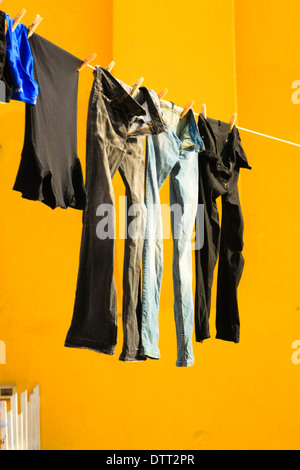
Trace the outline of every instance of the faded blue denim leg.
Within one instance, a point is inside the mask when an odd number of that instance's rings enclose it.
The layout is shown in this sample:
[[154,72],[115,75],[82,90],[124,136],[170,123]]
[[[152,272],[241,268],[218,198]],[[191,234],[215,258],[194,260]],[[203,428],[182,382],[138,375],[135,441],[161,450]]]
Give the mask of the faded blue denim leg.
[[175,165],[170,175],[170,195],[171,209],[174,205],[175,210],[171,212],[171,221],[173,240],[173,277],[174,299],[174,312],[176,328],[177,342],[177,366],[188,366],[194,364],[194,358],[192,340],[194,321],[193,278],[192,251],[191,240],[197,211],[198,195],[196,190],[198,182],[198,154],[193,150],[181,150],[180,155],[180,162]]
[[[141,354],[154,359],[160,358],[160,352],[158,347],[159,335],[159,328],[158,317],[163,267],[163,229],[160,198],[159,191],[169,174],[176,161],[175,157],[178,152],[177,148],[174,144],[173,134],[168,128],[167,131],[161,134],[161,139],[147,139],[146,146],[145,191],[145,205],[147,209],[147,215],[145,239],[144,241],[142,267],[143,273],[142,296],[142,320],[141,337],[142,347]],[[165,158],[161,158],[162,154]]]
[[145,203],[147,211],[146,233],[143,250],[143,278],[141,340],[142,344],[141,354],[157,360],[160,356],[159,345],[159,307],[163,266],[163,247],[162,218],[159,192],[168,176],[170,184],[170,198],[171,222],[173,241],[173,273],[174,309],[177,343],[177,355],[176,366],[181,367],[187,367],[194,363],[192,340],[194,318],[192,250],[191,241],[197,210],[198,194],[198,151],[204,147],[199,135],[194,115],[191,109],[184,119],[180,120],[181,108],[172,103],[165,102],[159,103],[156,97],[156,104],[166,125],[166,131],[160,134],[147,137],[146,152],[145,187]]

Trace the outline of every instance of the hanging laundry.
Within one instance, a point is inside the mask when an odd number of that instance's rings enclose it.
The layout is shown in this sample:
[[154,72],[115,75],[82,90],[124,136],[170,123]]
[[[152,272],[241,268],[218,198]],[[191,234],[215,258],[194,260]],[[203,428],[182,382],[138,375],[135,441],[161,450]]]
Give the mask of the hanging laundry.
[[197,211],[198,163],[198,152],[203,149],[203,143],[199,134],[194,114],[192,108],[181,118],[184,109],[171,102],[159,102],[156,95],[156,103],[166,127],[166,133],[147,137],[145,184],[145,203],[147,210],[147,218],[146,233],[143,254],[143,285],[141,334],[142,340],[141,355],[157,359],[161,356],[158,345],[159,335],[159,306],[163,267],[163,244],[162,221],[159,192],[168,176],[169,180],[171,219],[173,242],[173,274],[174,308],[177,342],[177,354],[176,367],[187,367],[193,365],[194,359],[192,340],[194,320],[192,249],[191,239]]
[[35,80],[33,74],[34,62],[27,35],[27,29],[26,25],[19,23],[13,32],[13,28],[14,20],[10,18],[8,14],[6,14],[7,29],[6,36],[6,43],[8,61],[13,83],[13,91],[11,99],[24,102],[32,105],[36,105],[37,99],[39,92],[39,88],[38,84]]
[[[230,124],[205,117],[200,113],[198,123],[199,131],[205,146],[205,150],[199,154],[199,204],[204,204],[204,244],[201,250],[195,251],[196,277],[195,324],[196,341],[201,342],[210,337],[209,321],[211,305],[211,291],[213,280],[213,273],[219,257],[217,288],[216,323],[217,338],[238,343],[240,339],[240,323],[237,294],[237,289],[242,275],[244,264],[243,251],[243,237],[244,223],[238,191],[238,181],[240,168],[251,169],[242,146],[238,129],[234,126],[230,133]],[[221,196],[222,205],[222,216],[221,227],[219,221],[219,216],[216,199]]]
[[[146,135],[163,132],[165,127],[148,90],[143,86],[134,97],[131,96],[132,88],[118,80],[105,69],[98,66],[94,73],[94,81],[90,97],[87,128],[86,179],[86,187],[88,194],[88,200],[83,219],[83,227],[76,295],[72,321],[65,342],[66,347],[84,348],[111,355],[115,353],[118,326],[116,288],[114,277],[115,215],[114,216],[115,198],[112,180],[118,170],[126,187],[128,211],[127,228],[139,217],[140,229],[136,234],[126,233],[125,240],[123,276],[123,346],[119,359],[126,362],[146,360],[138,356],[140,345],[140,324],[141,310],[140,287],[140,272],[145,225],[144,186],[144,141]],[[135,207],[139,209],[139,214],[133,214],[128,210]],[[108,225],[107,234],[100,230],[104,223]]]
[[82,61],[74,56],[35,33],[29,40],[34,60],[34,74],[39,84],[40,92],[36,106],[26,105],[25,136],[19,169],[13,189],[22,193],[23,198],[40,201],[53,209],[60,207],[65,209],[69,207],[81,210],[85,207],[86,199],[81,163],[77,155],[77,110],[79,75],[76,69],[81,65]]
[[0,96],[0,101],[10,102],[11,97],[13,92],[13,84],[8,62],[7,57],[6,42],[5,25],[6,17],[4,12],[0,10],[0,80],[4,83],[5,97]]

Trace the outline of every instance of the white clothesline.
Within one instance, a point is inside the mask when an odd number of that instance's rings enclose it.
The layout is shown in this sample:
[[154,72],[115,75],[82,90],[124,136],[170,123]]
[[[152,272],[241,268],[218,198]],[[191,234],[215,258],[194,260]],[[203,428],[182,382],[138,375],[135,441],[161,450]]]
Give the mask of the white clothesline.
[[238,129],[255,134],[265,137],[275,140],[292,145],[299,147],[300,147],[300,144],[295,143],[281,139],[271,136],[254,131],[242,128],[243,127],[236,126]]
[[[261,133],[247,129],[243,128],[239,126],[235,126],[240,130],[244,130],[243,131],[255,134],[261,136],[271,139],[288,144],[295,146],[300,147],[300,144],[295,143],[285,140],[275,137]],[[95,70],[95,68],[89,64],[87,64],[89,67]],[[197,115],[199,115],[200,114],[194,113]]]

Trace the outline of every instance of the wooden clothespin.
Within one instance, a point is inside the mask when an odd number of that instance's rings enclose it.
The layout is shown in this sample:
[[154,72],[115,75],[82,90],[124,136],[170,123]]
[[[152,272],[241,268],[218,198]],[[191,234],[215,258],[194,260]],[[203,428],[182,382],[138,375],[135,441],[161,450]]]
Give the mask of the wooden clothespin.
[[108,66],[107,69],[110,73],[113,68],[115,64],[116,63],[112,61]]
[[207,116],[206,106],[207,105],[203,104],[201,109],[201,113],[204,117],[206,120]]
[[142,77],[133,85],[133,89],[131,93],[131,96],[134,97],[138,90],[144,80],[144,78]]
[[157,95],[159,100],[162,100],[164,96],[168,93],[168,89],[166,88],[164,89]]
[[12,28],[12,31],[14,31],[24,16],[27,12],[27,10],[23,8],[13,19],[14,21]]
[[192,107],[194,105],[195,101],[192,101],[190,102],[186,105],[183,107],[183,111],[181,115],[180,114],[180,119],[182,119]]
[[78,71],[78,72],[82,70],[84,68],[93,60],[98,56],[96,55],[98,54],[94,53],[93,54],[89,56],[84,59],[83,58],[83,62],[82,65],[77,69]]
[[38,26],[43,20],[43,19],[38,13],[35,18],[31,25],[28,28],[29,32],[28,33],[28,38],[30,38],[35,30]]
[[229,122],[230,126],[230,130],[229,133],[231,133],[236,121],[237,117],[237,113],[234,113]]

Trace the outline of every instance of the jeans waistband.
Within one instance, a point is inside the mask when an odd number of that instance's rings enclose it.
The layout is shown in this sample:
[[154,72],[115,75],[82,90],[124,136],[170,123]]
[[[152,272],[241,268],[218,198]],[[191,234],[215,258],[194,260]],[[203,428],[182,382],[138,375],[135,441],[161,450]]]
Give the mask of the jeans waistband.
[[[242,146],[239,131],[235,125],[230,133],[230,124],[210,118],[206,118],[200,113],[198,123],[198,128],[201,136],[205,144],[205,155],[210,158],[218,161],[218,167],[226,172],[226,167],[230,171],[236,166],[243,168],[251,169],[251,166],[249,166],[247,158]],[[233,165],[230,164],[231,161]]]
[[114,105],[122,107],[131,121],[130,134],[131,136],[143,134],[158,134],[166,130],[164,122],[151,94],[146,87],[140,87],[134,98],[130,95],[133,89],[134,88],[117,79],[109,72],[105,69],[99,66],[97,66],[94,72],[95,79],[94,82],[94,92],[99,92],[107,97]]
[[[202,151],[204,148],[204,144],[200,136],[199,132],[194,113],[192,109],[190,109],[182,120],[185,121],[189,134],[191,142],[193,143],[196,151]],[[184,109],[174,103],[166,101],[162,101],[160,108],[167,108],[172,114],[176,116],[176,120],[180,121],[180,117]],[[163,116],[163,109],[162,111],[161,110]]]
[[140,115],[141,116],[146,114],[145,110],[122,86],[120,82],[107,70],[100,66],[96,66],[94,73],[94,78],[93,91],[102,93],[116,105],[121,105],[124,109],[129,118]]
[[148,107],[150,118],[151,118],[154,130],[154,133],[160,133],[165,131],[166,130],[166,126],[153,97],[152,93],[145,87],[141,87],[140,89],[143,94]]

